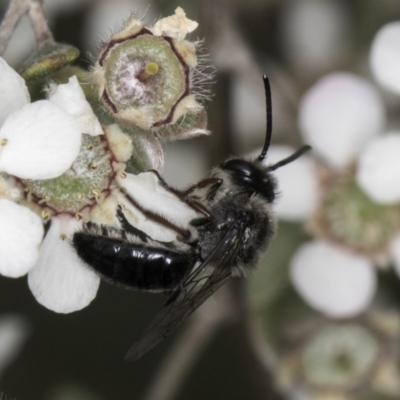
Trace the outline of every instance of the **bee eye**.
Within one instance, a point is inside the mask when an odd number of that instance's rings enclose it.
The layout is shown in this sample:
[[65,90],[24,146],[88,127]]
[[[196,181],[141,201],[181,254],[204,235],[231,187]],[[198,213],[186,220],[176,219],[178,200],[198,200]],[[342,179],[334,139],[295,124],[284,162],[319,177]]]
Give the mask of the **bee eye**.
[[221,164],[221,168],[226,170],[231,171],[241,176],[250,176],[252,175],[254,170],[252,165],[248,162],[244,160],[238,159],[234,159],[228,161]]

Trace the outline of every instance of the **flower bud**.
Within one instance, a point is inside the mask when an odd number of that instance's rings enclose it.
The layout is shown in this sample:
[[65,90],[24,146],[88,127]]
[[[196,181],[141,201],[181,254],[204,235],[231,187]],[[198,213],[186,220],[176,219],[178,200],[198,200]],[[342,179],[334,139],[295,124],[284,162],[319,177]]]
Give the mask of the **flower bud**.
[[43,48],[34,53],[25,63],[21,72],[21,76],[26,80],[33,80],[46,77],[55,72],[70,64],[77,59],[80,53],[78,49],[68,44],[57,43],[50,45]]

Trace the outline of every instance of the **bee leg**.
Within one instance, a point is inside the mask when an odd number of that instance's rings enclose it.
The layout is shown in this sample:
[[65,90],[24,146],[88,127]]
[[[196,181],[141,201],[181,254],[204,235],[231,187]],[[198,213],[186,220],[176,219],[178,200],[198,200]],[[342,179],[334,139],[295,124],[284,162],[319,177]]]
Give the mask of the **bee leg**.
[[165,189],[169,191],[175,195],[179,198],[181,198],[182,192],[176,189],[171,187],[161,176],[158,171],[151,169],[152,170],[147,171],[152,173],[155,175],[159,181],[160,185]]
[[191,198],[183,198],[182,200],[189,206],[196,211],[202,214],[209,220],[213,219],[211,214],[206,208],[203,204],[198,201]]
[[179,199],[183,201],[190,207],[196,211],[204,215],[207,218],[211,220],[212,216],[205,206],[198,201],[194,199],[189,197],[190,192],[188,190],[192,191],[198,188],[201,189],[205,187],[210,184],[214,184],[218,183],[218,188],[221,184],[223,182],[219,179],[212,178],[202,181],[183,192],[171,187],[160,175],[157,170],[148,170],[155,174],[158,179],[160,184],[167,190],[176,195]]
[[210,186],[207,195],[207,199],[213,199],[217,191],[221,185],[223,181],[217,178],[207,178],[188,188],[183,194],[182,200],[186,202],[187,204],[192,206],[195,210],[201,213],[211,220],[212,216],[201,203],[194,199],[192,196],[194,191],[204,189]]
[[183,192],[184,195],[187,196],[197,189],[203,189],[211,185],[210,192],[215,192],[220,187],[222,183],[222,179],[216,178],[207,178],[190,187]]

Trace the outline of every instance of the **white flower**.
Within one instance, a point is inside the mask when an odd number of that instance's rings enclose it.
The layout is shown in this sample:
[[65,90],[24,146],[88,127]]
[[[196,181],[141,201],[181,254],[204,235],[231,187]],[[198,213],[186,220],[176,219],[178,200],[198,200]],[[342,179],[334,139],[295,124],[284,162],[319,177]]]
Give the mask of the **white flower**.
[[[390,206],[400,203],[399,177],[400,173],[400,132],[384,132],[384,107],[378,93],[368,81],[347,73],[336,73],[321,79],[305,95],[300,106],[299,123],[305,142],[312,146],[314,160],[303,158],[276,172],[281,192],[281,205],[277,207],[278,216],[291,220],[306,220],[317,239],[300,247],[291,261],[291,281],[308,304],[331,317],[342,318],[356,315],[365,310],[373,299],[377,283],[375,262],[387,263],[390,258],[400,271],[400,240],[393,240],[398,233],[396,220],[398,208]],[[281,149],[272,146],[269,153],[269,163],[289,154],[293,151],[286,149],[283,155]],[[365,209],[374,211],[372,223],[364,229],[363,218],[370,218],[362,214]],[[385,225],[380,232],[379,218],[387,218],[390,222],[393,211],[393,225],[386,231]],[[366,237],[359,239],[360,232]],[[356,241],[365,239],[365,243]]]
[[377,33],[373,41],[370,54],[370,63],[371,69],[376,79],[381,85],[397,94],[400,94],[400,22],[397,21],[384,25]]
[[[137,176],[124,173],[125,162],[132,156],[133,147],[128,138],[121,133],[116,135],[117,126],[112,127],[113,135],[106,135],[100,140],[96,137],[103,134],[103,129],[85,97],[76,77],[72,77],[67,84],[54,86],[49,89],[49,99],[23,105],[29,101],[23,80],[3,62],[5,77],[4,91],[0,91],[13,107],[8,107],[0,133],[0,138],[7,138],[5,145],[0,151],[0,166],[6,166],[0,174],[0,274],[15,278],[28,274],[28,286],[39,303],[52,310],[61,313],[69,313],[86,307],[96,296],[100,280],[98,276],[80,260],[71,244],[74,233],[82,228],[83,221],[106,225],[119,229],[123,228],[117,216],[117,210],[121,210],[127,221],[156,240],[167,242],[176,240],[176,232],[153,222],[137,208],[136,204],[160,215],[167,215],[169,221],[181,227],[186,227],[189,221],[198,216],[194,211],[164,188],[153,173],[145,173]],[[72,146],[67,134],[78,137],[79,152],[72,157]],[[50,223],[45,234],[43,222]],[[105,144],[111,138],[112,143]],[[153,164],[160,164],[158,159]]]

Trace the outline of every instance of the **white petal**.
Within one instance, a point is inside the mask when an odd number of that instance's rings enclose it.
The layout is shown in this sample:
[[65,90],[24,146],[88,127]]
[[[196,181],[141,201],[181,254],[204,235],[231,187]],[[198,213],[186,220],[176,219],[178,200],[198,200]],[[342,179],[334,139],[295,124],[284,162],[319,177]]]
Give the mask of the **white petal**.
[[398,276],[400,277],[400,235],[397,235],[392,241],[390,247],[390,252],[392,257],[394,269]]
[[0,172],[0,199],[7,199],[12,201],[17,202],[21,200],[24,192],[20,186],[16,184],[15,178],[9,175]]
[[353,161],[365,142],[382,131],[384,122],[384,107],[381,99],[375,88],[367,81],[354,75],[346,73],[337,73],[326,76],[319,81],[304,95],[300,106],[299,123],[306,143],[310,144],[332,167],[341,167]]
[[33,267],[39,255],[40,244],[42,241],[44,230],[41,218],[27,208],[6,199],[0,199],[0,274],[5,276],[14,278],[22,276],[28,273]]
[[2,125],[7,116],[30,102],[30,97],[24,80],[15,70],[10,67],[4,59],[0,57],[0,126]]
[[62,84],[54,87],[49,97],[49,101],[57,105],[70,115],[76,118],[82,132],[94,136],[104,134],[101,126],[90,105],[87,101],[84,93],[80,85],[76,76],[72,76],[67,84]]
[[372,264],[368,259],[345,251],[328,243],[320,241],[314,241],[301,246],[291,261],[291,282],[310,306],[330,317],[339,318],[353,317],[365,310],[371,302],[375,292],[377,284],[376,272]]
[[356,178],[359,186],[374,200],[380,203],[392,203],[400,201],[400,132],[389,132],[384,136],[373,139],[359,156]]
[[[311,159],[305,155],[291,163],[280,168],[272,173],[277,178],[278,184],[278,197],[274,208],[278,216],[283,219],[294,220],[305,220],[315,210],[319,196],[317,175],[315,170],[315,166]],[[271,146],[268,151],[266,163],[268,165],[274,164],[293,154],[295,150],[287,146]]]
[[[128,174],[125,179],[119,179],[118,183],[127,190],[127,191],[138,204],[150,211],[165,218],[169,221],[184,229],[186,229],[189,222],[194,218],[198,217],[197,213],[174,195],[165,189],[159,184],[158,179],[153,173],[149,172],[136,175]],[[135,227],[141,230],[155,240],[168,242],[176,239],[176,232],[146,218],[127,201],[123,201],[123,206],[133,210],[134,215],[131,219],[127,214],[126,216]]]
[[6,142],[0,149],[0,170],[19,177],[29,179],[48,179],[56,177],[62,174],[70,167],[80,151],[81,141],[81,133],[76,121],[59,107],[45,99],[25,106],[8,117],[0,129],[0,143]]
[[[90,270],[85,267],[83,263],[78,257],[69,241],[76,230],[79,229],[79,223],[70,217],[58,217],[52,219],[51,226],[45,238],[41,247],[40,256],[35,266],[28,276],[28,284],[33,294],[38,302],[49,309],[59,313],[68,313],[76,311],[86,307],[96,296],[99,284],[99,277]],[[62,239],[62,234],[66,235],[67,239]]]
[[373,40],[370,55],[370,65],[375,77],[379,83],[386,88],[400,95],[400,22],[395,22],[384,25],[378,32]]
[[0,378],[3,373],[4,369],[18,356],[29,334],[30,329],[28,321],[24,318],[16,314],[8,314],[0,317]]
[[168,36],[174,38],[178,40],[183,40],[187,34],[193,31],[198,27],[198,23],[187,18],[186,17],[185,13],[181,7],[178,7],[175,11],[174,15],[160,19],[155,24],[151,29],[153,34],[156,36]]

